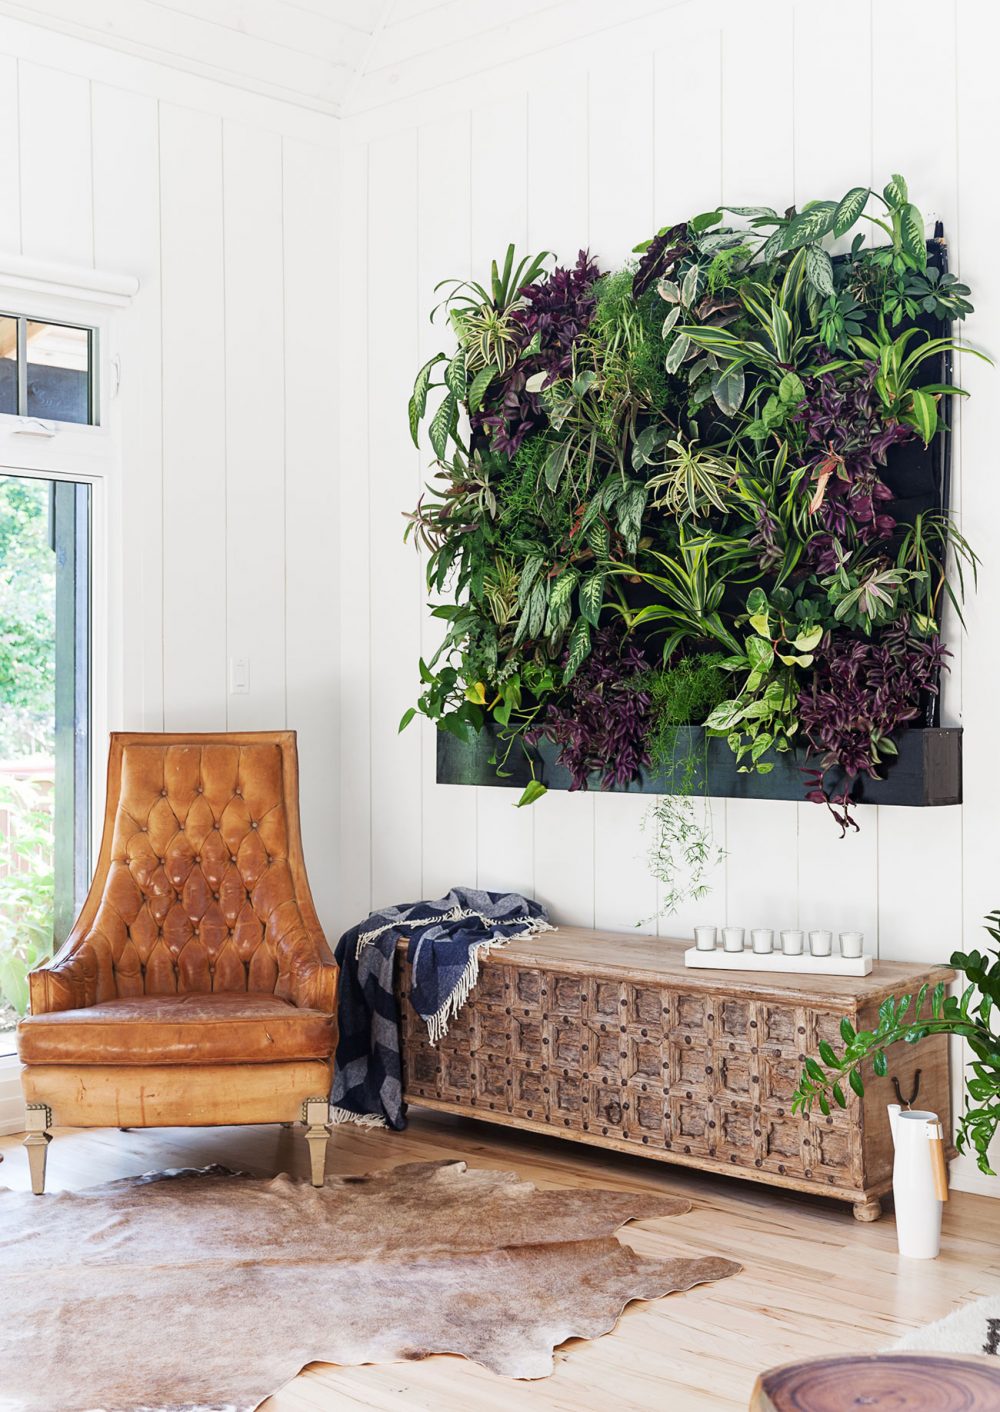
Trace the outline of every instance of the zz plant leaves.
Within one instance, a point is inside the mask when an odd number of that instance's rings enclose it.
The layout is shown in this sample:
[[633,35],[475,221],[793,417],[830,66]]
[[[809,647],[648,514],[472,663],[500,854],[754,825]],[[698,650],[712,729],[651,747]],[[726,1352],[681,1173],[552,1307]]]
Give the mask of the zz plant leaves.
[[793,1100],[793,1111],[807,1111],[815,1102],[824,1113],[831,1094],[838,1103],[844,1073],[853,1092],[864,1096],[863,1068],[869,1064],[876,1078],[885,1078],[889,1072],[889,1051],[899,1043],[919,1044],[929,1036],[955,1036],[966,1040],[973,1057],[965,1076],[966,1099],[955,1139],[959,1151],[974,1151],[980,1171],[993,1176],[989,1149],[1000,1122],[1000,1034],[995,1033],[990,1018],[1000,998],[1000,911],[986,917],[986,929],[994,944],[986,952],[952,953],[950,964],[969,981],[959,996],[947,994],[944,982],[922,986],[916,995],[888,996],[880,1006],[876,1030],[856,1032],[846,1017],[840,1021],[841,1051],[825,1041],[819,1045],[818,1059],[808,1055]]

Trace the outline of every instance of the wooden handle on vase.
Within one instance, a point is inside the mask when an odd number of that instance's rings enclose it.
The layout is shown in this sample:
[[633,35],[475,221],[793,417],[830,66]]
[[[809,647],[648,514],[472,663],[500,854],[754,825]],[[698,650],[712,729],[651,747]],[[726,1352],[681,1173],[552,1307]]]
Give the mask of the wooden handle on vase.
[[929,1124],[931,1158],[936,1200],[948,1201],[948,1185],[944,1151],[943,1130],[941,1124]]

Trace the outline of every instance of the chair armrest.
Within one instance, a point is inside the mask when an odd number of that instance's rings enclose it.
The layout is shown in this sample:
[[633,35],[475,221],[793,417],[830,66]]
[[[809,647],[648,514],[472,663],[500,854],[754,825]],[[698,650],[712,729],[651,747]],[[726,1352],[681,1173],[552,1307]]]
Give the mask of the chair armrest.
[[93,947],[85,941],[74,944],[72,937],[55,957],[45,966],[33,970],[28,976],[31,1014],[35,1015],[85,1007],[95,1004],[97,999],[99,967],[98,959]]
[[297,928],[289,935],[282,938],[277,947],[279,959],[279,975],[275,990],[276,997],[290,1001],[298,1008],[318,1010],[327,1015],[336,1015],[337,985],[339,970],[323,938],[317,940],[304,929]]

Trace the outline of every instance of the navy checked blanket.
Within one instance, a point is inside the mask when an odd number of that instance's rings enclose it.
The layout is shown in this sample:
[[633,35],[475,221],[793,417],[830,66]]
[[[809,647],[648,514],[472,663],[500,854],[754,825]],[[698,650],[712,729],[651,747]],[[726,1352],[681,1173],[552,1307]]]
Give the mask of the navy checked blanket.
[[491,948],[550,928],[544,907],[522,895],[456,887],[437,901],[405,903],[378,911],[342,935],[335,953],[340,969],[339,996],[339,1030],[330,1120],[401,1129],[405,1126],[400,1055],[400,1021],[394,987],[397,943],[406,937],[412,980],[409,1000],[426,1024],[431,1044],[446,1034],[449,1023],[466,1002],[478,978],[480,957]]

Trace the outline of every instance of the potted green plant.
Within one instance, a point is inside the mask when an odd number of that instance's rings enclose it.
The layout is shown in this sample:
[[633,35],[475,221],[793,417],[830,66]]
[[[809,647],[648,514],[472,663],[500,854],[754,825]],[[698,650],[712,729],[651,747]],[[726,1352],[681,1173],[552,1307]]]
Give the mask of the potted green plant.
[[959,1151],[974,1150],[980,1171],[995,1176],[989,1160],[989,1147],[1000,1122],[1000,1035],[993,1028],[993,1015],[1000,1001],[1000,910],[985,918],[985,928],[995,944],[985,952],[953,952],[949,962],[968,982],[960,995],[946,995],[943,982],[930,990],[925,984],[916,995],[889,996],[881,1005],[876,1030],[856,1032],[845,1018],[840,1024],[843,1048],[839,1053],[829,1042],[820,1043],[818,1057],[808,1057],[793,1102],[793,1111],[806,1111],[816,1104],[828,1115],[832,1103],[846,1107],[845,1084],[860,1096],[865,1092],[861,1068],[869,1063],[875,1075],[884,1076],[888,1068],[887,1050],[898,1043],[916,1044],[930,1034],[947,1034],[966,1039],[973,1055],[965,1076],[965,1105],[957,1123],[956,1144]]

